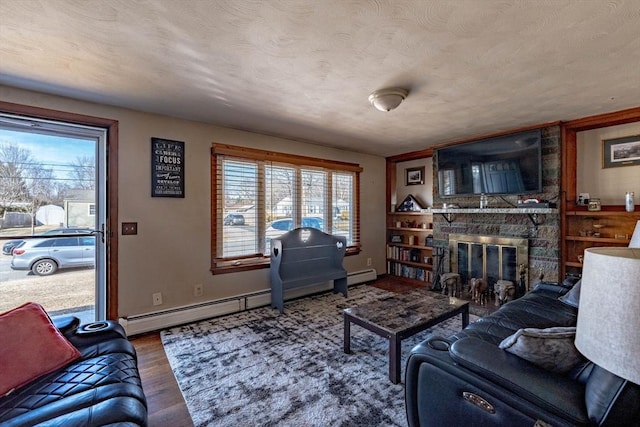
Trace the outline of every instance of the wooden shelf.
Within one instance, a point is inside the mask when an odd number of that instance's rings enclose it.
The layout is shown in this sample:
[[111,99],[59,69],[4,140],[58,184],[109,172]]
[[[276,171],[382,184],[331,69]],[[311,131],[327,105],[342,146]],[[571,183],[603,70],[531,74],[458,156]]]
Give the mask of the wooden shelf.
[[567,261],[569,262],[565,262],[565,265],[569,267],[575,267],[582,268],[583,266],[583,264],[578,262],[571,262]]
[[388,261],[397,263],[425,269],[431,269],[433,268],[433,264],[428,264],[417,262],[407,261],[391,258],[387,258],[387,262]]
[[[563,259],[562,272],[565,276],[568,269],[582,269],[583,265],[578,261],[578,257],[588,248],[601,246],[610,247],[619,247],[628,246],[637,220],[640,220],[640,211],[626,212],[622,206],[604,205],[600,211],[588,211],[586,207],[579,206],[566,211],[562,217],[564,234],[562,245]],[[596,231],[594,224],[604,225],[600,231],[601,237],[581,235],[588,231]],[[617,234],[626,238],[615,238]]]
[[[640,206],[636,204],[634,212],[626,212],[622,203],[615,205],[602,205],[600,211],[588,211],[586,206],[577,205],[579,185],[578,181],[579,147],[578,139],[580,133],[587,131],[631,123],[640,123],[640,107],[567,121],[561,124],[562,144],[561,142],[562,176],[560,193],[564,199],[562,204],[563,210],[561,217],[561,254],[563,262],[561,264],[561,279],[567,274],[567,268],[578,269],[583,266],[576,259],[586,248],[599,245],[605,246],[615,244],[599,241],[568,240],[572,236],[579,235],[581,230],[592,230],[590,222],[596,220],[605,224],[607,228],[603,229],[610,237],[619,234],[632,235],[636,223],[640,218]],[[581,192],[592,188],[580,188]],[[619,195],[625,190],[621,188]],[[614,196],[607,193],[608,197]]]
[[392,215],[400,215],[407,216],[405,215],[414,216],[421,216],[429,213],[431,212],[425,211],[427,212],[418,211],[414,211],[402,212],[397,211],[393,212],[390,212],[387,214]]
[[565,214],[567,216],[575,216],[598,217],[621,216],[625,216],[634,217],[640,215],[640,209],[630,212],[626,212],[623,207],[613,206],[603,206],[602,210],[598,211],[578,210],[574,210],[566,211]]
[[[428,241],[430,245],[434,231],[433,226],[433,215],[428,208],[417,211],[388,211],[386,217],[386,226],[387,248],[386,255],[387,267],[386,272],[392,277],[413,283],[430,284],[433,276],[433,247],[425,245]],[[402,241],[392,242],[393,237]]]
[[620,239],[603,237],[585,236],[566,236],[565,239],[569,241],[580,241],[584,242],[605,243],[611,243],[615,244],[628,245],[630,241],[629,239]]
[[412,249],[428,250],[432,250],[433,248],[432,246],[412,245],[401,243],[397,243],[389,242],[388,245],[391,246],[402,247]]

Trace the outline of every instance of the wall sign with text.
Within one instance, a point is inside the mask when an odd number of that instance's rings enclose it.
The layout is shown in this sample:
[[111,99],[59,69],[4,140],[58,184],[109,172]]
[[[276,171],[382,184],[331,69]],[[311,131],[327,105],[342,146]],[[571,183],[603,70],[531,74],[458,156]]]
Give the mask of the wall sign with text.
[[184,198],[184,142],[168,140],[159,138],[151,138],[151,166],[152,178],[151,185],[152,197],[169,197]]

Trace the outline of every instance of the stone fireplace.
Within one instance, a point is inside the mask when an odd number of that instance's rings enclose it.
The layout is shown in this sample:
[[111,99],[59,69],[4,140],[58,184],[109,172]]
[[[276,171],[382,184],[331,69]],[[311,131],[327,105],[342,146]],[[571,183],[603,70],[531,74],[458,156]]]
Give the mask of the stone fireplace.
[[[519,280],[520,276],[518,269],[522,263],[527,268],[525,280],[528,288],[532,288],[542,275],[548,281],[562,280],[559,278],[560,264],[560,216],[557,212],[545,214],[535,218],[523,213],[501,212],[501,208],[516,210],[518,197],[514,195],[499,195],[489,196],[489,209],[479,210],[480,196],[440,197],[437,179],[438,169],[434,167],[433,178],[433,208],[442,208],[445,202],[448,206],[455,205],[460,209],[452,215],[434,213],[433,218],[434,227],[433,238],[435,254],[441,251],[443,258],[442,272],[457,271],[459,262],[466,263],[468,274],[484,274],[485,269],[479,270],[478,258],[483,263],[488,259],[491,277],[502,274],[504,280]],[[560,203],[561,162],[560,153],[561,132],[559,125],[552,125],[543,129],[543,159],[542,170],[543,189],[542,193],[526,194],[526,198],[536,198]],[[478,246],[466,247],[474,255],[458,261],[458,244],[451,245],[451,237],[457,235],[481,237],[480,242],[472,240],[462,240],[475,245],[485,245],[486,238],[515,239],[512,243],[491,242],[488,247]],[[527,252],[515,252],[515,261],[512,260],[512,250],[507,248],[523,246]],[[469,260],[476,260],[470,266],[474,269],[469,270]],[[468,276],[464,276],[464,284],[468,285]],[[498,259],[497,267],[494,267],[494,259]],[[515,240],[521,240],[522,244],[515,243]],[[503,263],[511,264],[507,269]]]
[[468,285],[471,278],[484,278],[491,287],[499,280],[507,280],[513,282],[520,296],[529,290],[528,276],[529,258],[529,243],[527,238],[494,236],[459,234],[449,234],[450,271],[459,274],[463,285]]

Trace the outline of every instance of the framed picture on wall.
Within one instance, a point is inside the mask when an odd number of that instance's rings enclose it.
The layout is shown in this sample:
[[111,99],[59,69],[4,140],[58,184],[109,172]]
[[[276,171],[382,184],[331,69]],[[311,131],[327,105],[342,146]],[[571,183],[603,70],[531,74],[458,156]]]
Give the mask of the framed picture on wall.
[[625,166],[640,165],[640,135],[631,136],[611,139],[605,139],[602,141],[603,153],[603,168],[609,168]]
[[406,185],[420,185],[424,184],[424,180],[425,168],[423,165],[422,167],[408,168],[405,170],[406,174]]
[[152,137],[151,140],[151,197],[163,197],[184,198],[185,190],[185,153],[184,142]]

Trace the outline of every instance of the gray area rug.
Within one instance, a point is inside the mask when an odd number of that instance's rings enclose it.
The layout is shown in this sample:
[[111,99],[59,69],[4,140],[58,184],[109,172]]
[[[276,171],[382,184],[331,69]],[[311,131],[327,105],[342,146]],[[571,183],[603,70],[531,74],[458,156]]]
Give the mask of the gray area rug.
[[[330,293],[287,302],[284,316],[270,306],[161,331],[161,337],[167,356],[195,425],[204,426],[407,426],[403,384],[393,385],[388,378],[388,341],[356,325],[351,328],[351,354],[343,353],[343,309],[389,295],[386,291],[366,285],[349,288],[349,298]],[[403,342],[403,375],[406,358],[411,348],[431,334],[447,336],[461,329],[460,315]]]

